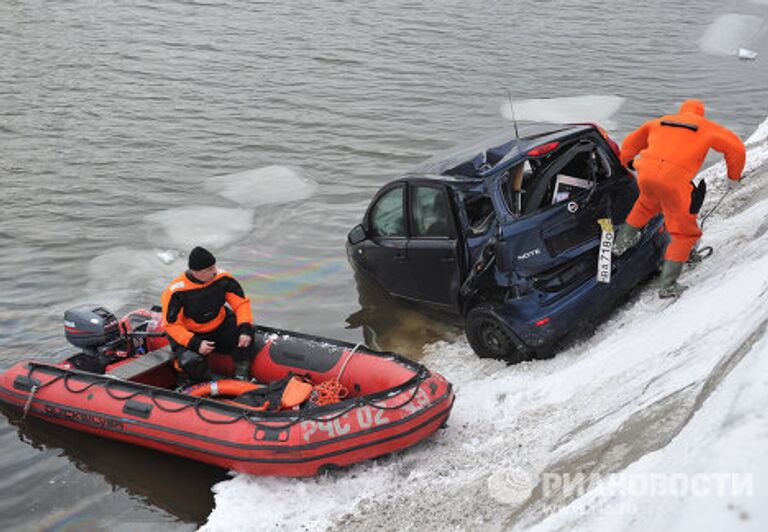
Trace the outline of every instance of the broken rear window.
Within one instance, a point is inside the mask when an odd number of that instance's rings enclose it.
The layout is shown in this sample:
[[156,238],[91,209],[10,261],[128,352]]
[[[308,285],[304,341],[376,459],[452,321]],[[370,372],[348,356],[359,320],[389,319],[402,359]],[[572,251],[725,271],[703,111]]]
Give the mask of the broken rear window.
[[534,180],[534,171],[529,160],[520,163],[508,171],[502,181],[502,193],[507,209],[513,214],[518,215],[523,212],[526,197],[525,192],[531,187]]

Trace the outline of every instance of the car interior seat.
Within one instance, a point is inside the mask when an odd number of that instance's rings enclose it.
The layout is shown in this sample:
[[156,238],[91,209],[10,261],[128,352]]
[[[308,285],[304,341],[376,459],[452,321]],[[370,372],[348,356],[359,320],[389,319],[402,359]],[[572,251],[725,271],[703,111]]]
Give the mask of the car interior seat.
[[449,236],[450,230],[447,218],[448,212],[444,196],[441,194],[433,197],[430,205],[424,207],[424,236]]

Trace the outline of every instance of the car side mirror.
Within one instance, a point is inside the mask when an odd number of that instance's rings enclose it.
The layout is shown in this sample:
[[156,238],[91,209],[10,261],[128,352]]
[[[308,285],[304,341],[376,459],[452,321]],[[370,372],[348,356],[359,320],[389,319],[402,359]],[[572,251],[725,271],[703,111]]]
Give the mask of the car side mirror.
[[362,224],[358,224],[349,232],[348,236],[348,240],[350,244],[355,245],[367,239],[367,235],[365,230]]

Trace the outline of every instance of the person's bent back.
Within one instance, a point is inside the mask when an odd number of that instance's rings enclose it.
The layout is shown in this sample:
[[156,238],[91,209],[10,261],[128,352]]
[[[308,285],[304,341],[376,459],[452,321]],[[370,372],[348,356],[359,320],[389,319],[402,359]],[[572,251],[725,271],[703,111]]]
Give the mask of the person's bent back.
[[625,138],[621,148],[621,162],[625,166],[640,153],[640,159],[633,164],[639,172],[644,159],[664,160],[680,166],[684,171],[680,173],[678,178],[682,180],[690,180],[698,173],[710,148],[725,155],[729,179],[739,180],[745,164],[745,148],[743,142],[730,130],[704,117],[704,105],[700,100],[690,99],[681,104],[679,113],[665,116],[649,121]]

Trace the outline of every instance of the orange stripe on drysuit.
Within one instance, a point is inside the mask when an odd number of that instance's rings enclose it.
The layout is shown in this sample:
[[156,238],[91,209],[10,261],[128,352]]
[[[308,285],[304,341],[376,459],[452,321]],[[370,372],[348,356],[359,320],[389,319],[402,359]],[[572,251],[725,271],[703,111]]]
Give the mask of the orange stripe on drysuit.
[[682,104],[678,114],[664,116],[646,123],[626,137],[622,145],[620,157],[622,164],[626,165],[630,160],[635,159],[634,165],[637,171],[640,195],[626,220],[630,225],[640,228],[647,224],[656,214],[663,213],[671,239],[665,255],[665,259],[680,262],[687,260],[690,251],[702,234],[697,224],[697,215],[690,213],[691,193],[693,186],[691,182],[703,163],[710,148],[724,154],[730,179],[739,180],[744,167],[746,154],[743,142],[731,131],[704,117],[704,104],[698,100],[688,100]]

